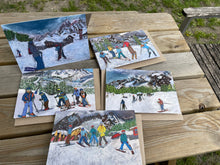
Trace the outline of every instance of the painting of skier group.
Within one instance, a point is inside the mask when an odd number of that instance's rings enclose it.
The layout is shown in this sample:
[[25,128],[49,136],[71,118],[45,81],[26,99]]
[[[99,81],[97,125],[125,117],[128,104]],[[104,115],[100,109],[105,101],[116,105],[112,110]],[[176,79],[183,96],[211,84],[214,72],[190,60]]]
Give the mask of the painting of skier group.
[[40,71],[32,73],[27,73],[22,76],[18,92],[16,105],[15,109],[14,118],[22,118],[39,116],[43,116],[54,115],[56,111],[63,111],[71,109],[80,109],[87,110],[96,109],[95,103],[95,99],[94,76],[93,69],[74,69],[70,70],[54,70]]
[[105,36],[95,38],[91,38],[90,40],[101,70],[103,70],[106,68],[114,68],[126,65],[133,63],[150,59],[155,58],[160,56],[158,52],[153,45],[149,38],[142,29],[138,31],[135,31],[124,33],[107,35]]
[[73,164],[86,165],[125,165],[142,165],[142,161],[141,156],[138,135],[138,133],[134,111],[84,111],[81,110],[77,111],[73,111],[57,112],[55,117],[54,126],[52,134],[47,160],[47,165]]
[[50,67],[88,59],[90,59],[89,47],[88,42],[87,31],[86,18],[85,13],[81,15],[75,15],[63,17],[54,18],[32,21],[24,22],[2,25],[5,34],[14,55],[22,73],[25,73]]
[[116,109],[117,110],[134,110],[138,113],[166,113],[181,114],[181,112],[175,87],[173,79],[170,72],[166,71],[158,71],[136,70],[114,69],[107,69],[106,74],[106,110]]

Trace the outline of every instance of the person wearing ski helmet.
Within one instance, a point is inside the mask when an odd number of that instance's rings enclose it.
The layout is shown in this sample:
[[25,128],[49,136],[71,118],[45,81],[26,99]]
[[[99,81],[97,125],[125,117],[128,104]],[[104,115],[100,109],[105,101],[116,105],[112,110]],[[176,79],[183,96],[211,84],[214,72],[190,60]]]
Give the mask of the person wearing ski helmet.
[[23,118],[25,118],[27,113],[28,108],[29,106],[30,111],[29,116],[30,116],[34,117],[35,115],[33,112],[33,101],[35,97],[34,93],[32,92],[30,87],[27,87],[25,92],[22,97],[22,101],[24,101],[24,107],[23,112],[21,116]]
[[70,145],[70,142],[72,130],[72,125],[70,124],[68,129],[68,133],[65,143],[66,145]]
[[105,142],[107,146],[108,143],[105,137],[105,135],[106,129],[103,122],[100,122],[100,124],[97,130],[98,131],[100,135],[99,140],[99,144],[101,147],[102,143],[101,145],[102,140],[102,138]]
[[36,46],[34,45],[33,41],[29,41],[28,44],[28,51],[30,55],[32,54],[34,59],[37,63],[36,71],[37,70],[42,69],[46,68],[45,67],[42,56],[42,52],[38,50]]
[[126,134],[124,129],[123,131],[122,129],[120,138],[121,144],[120,150],[123,150],[123,146],[126,145],[133,155],[134,153],[134,152],[132,148],[128,143],[128,139]]
[[79,104],[80,103],[79,99],[80,97],[80,91],[76,88],[74,88],[74,91],[72,96],[75,96],[76,102],[76,104]]
[[107,56],[107,54],[103,52],[100,53],[100,58],[102,58],[107,66],[108,62],[111,63],[111,62]]
[[125,40],[124,44],[123,42],[123,47],[127,47],[129,51],[132,55],[132,61],[134,58],[137,59],[137,55],[136,51],[132,48],[128,40]]
[[81,130],[80,135],[81,136],[79,141],[79,145],[80,143],[81,145],[83,140],[89,147],[90,145],[87,141],[87,132],[82,126]]
[[116,50],[118,54],[118,57],[120,60],[121,56],[125,58],[126,59],[128,58],[123,54],[121,49],[117,46],[116,45]]
[[40,94],[41,98],[38,100],[42,101],[43,101],[43,102],[45,109],[44,108],[45,111],[49,109],[48,105],[49,103],[49,101],[45,93],[41,91],[39,94]]
[[65,106],[64,93],[65,92],[63,92],[58,88],[57,90],[58,94],[53,98],[57,98],[58,97],[59,98],[58,105],[57,105],[60,109],[62,101]]
[[95,139],[95,140],[97,144],[98,147],[98,140],[96,135],[97,131],[94,127],[94,125],[92,125],[90,131],[91,136],[89,144],[91,145],[93,139]]
[[84,92],[84,91],[81,87],[80,91],[80,95],[82,100],[83,107],[86,107],[84,106],[89,105],[87,99],[86,100],[87,94],[88,93]]
[[157,56],[153,49],[145,43],[141,45],[141,47],[147,49],[149,58],[150,58],[151,54],[152,51],[154,55]]

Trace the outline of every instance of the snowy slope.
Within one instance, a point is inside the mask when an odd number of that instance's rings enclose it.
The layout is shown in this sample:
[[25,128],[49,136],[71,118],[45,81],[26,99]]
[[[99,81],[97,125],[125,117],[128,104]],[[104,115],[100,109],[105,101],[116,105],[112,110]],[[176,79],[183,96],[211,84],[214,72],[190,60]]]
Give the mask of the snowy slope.
[[120,103],[122,99],[124,100],[127,108],[127,110],[135,110],[136,113],[160,113],[157,111],[160,111],[160,105],[157,103],[158,99],[159,98],[163,100],[165,109],[168,109],[168,111],[162,113],[166,113],[181,114],[181,110],[180,109],[177,95],[175,91],[170,91],[172,92],[155,92],[153,96],[143,96],[144,100],[143,99],[140,103],[138,99],[137,100],[136,102],[132,103],[132,98],[133,94],[126,93],[123,95],[129,97],[127,98],[123,98],[122,94],[114,94],[114,97],[112,93],[108,93],[108,95],[106,98],[106,110],[120,110]]
[[[56,95],[47,95],[47,96],[49,100],[49,108],[51,108],[51,110],[45,111],[40,111],[38,114],[35,109],[33,105],[33,110],[36,115],[39,116],[44,116],[53,115],[58,111],[60,111],[60,108],[56,107],[57,103],[54,97]],[[17,97],[16,105],[14,114],[14,118],[18,118],[18,115],[21,115],[23,111],[24,106],[24,102],[22,101],[22,97],[25,91],[24,89],[19,89]],[[95,95],[93,94],[87,94],[87,99],[89,103],[90,105],[91,103],[91,107],[80,107],[76,106],[75,108],[68,110],[94,110],[96,109],[95,102]],[[35,99],[34,101],[36,105],[39,110],[41,109],[42,103],[38,100],[40,99],[40,95],[35,94]],[[69,99],[70,103],[74,102],[73,101],[73,99],[72,94],[67,94],[67,96]],[[27,116],[28,118],[28,115]]]
[[[152,52],[150,57],[149,59],[149,55],[147,49],[143,48],[142,49],[140,45],[135,45],[131,47],[136,51],[137,55],[137,59],[132,60],[132,56],[127,47],[121,48],[122,52],[127,58],[131,59],[131,61],[125,60],[122,56],[121,59],[110,59],[110,62],[112,63],[108,63],[106,67],[106,63],[105,65],[104,61],[101,57],[100,59],[100,53],[98,52],[95,53],[97,59],[101,70],[104,70],[106,68],[113,68],[138,62],[150,59],[159,57],[159,55],[151,42],[148,43],[148,44],[154,51],[157,55],[158,56],[154,56],[154,55]],[[103,51],[103,52],[108,54],[107,56],[108,58],[112,58],[112,54],[107,51]],[[113,49],[116,55],[117,58],[118,56],[118,54],[116,54],[116,49]]]
[[138,139],[129,141],[135,153],[133,156],[126,146],[124,146],[124,150],[126,150],[126,154],[115,150],[116,148],[120,148],[121,143],[119,139],[111,140],[110,137],[106,137],[108,142],[110,143],[105,148],[95,147],[82,147],[77,144],[76,145],[76,141],[72,141],[70,146],[64,147],[62,147],[58,146],[63,143],[65,142],[58,142],[50,143],[49,151],[47,161],[47,165],[65,165],[69,164],[84,165],[135,165],[141,165],[142,163],[140,150],[139,145],[139,141]]

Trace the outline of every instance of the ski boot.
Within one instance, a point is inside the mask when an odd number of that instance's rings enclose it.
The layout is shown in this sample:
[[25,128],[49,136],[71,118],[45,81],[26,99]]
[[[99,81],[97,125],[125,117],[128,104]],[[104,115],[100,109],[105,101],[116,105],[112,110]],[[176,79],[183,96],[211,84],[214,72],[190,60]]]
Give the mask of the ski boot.
[[30,113],[29,116],[33,117],[37,117],[36,116],[34,113]]

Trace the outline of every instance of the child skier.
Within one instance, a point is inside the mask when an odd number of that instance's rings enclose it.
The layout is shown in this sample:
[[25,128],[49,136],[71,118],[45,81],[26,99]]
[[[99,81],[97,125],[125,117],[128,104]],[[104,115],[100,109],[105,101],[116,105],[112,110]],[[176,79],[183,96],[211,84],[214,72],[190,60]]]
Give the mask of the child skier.
[[125,102],[122,98],[120,105],[121,105],[120,108],[121,106],[121,110],[125,110],[126,108]]
[[102,138],[104,140],[106,145],[108,144],[107,139],[106,141],[105,135],[106,129],[103,123],[104,122],[101,122],[97,130],[98,131],[100,135],[99,140],[99,146],[101,146]]
[[95,139],[95,140],[97,144],[98,147],[98,140],[96,136],[96,132],[98,131],[94,128],[94,124],[93,126],[92,124],[90,132],[91,136],[89,144],[91,145],[93,139]]
[[21,55],[21,51],[17,49],[17,51],[16,49],[18,57],[23,57]]
[[61,44],[58,45],[57,44],[55,49],[58,53],[58,61],[62,58],[60,57],[64,57],[66,60],[66,56],[64,55],[63,48]]
[[134,152],[132,148],[128,143],[127,135],[125,134],[125,130],[122,130],[122,133],[120,137],[121,145],[120,149],[119,150],[123,151],[123,149],[124,143],[126,145],[133,155],[134,153]]
[[116,45],[116,50],[118,54],[118,57],[120,60],[121,56],[125,58],[126,59],[131,60],[129,59],[123,54],[121,49],[117,46]]
[[[142,48],[146,48],[148,52],[149,58],[151,54],[151,53],[152,51],[154,55],[157,56],[155,52],[154,52],[152,48],[151,48],[145,43],[142,45],[141,46]],[[150,51],[151,51],[151,52],[150,53]]]
[[41,99],[39,99],[39,101],[43,101],[43,102],[45,109],[44,108],[45,111],[49,109],[48,105],[49,103],[49,101],[45,93],[44,92],[40,92],[39,95],[40,93]]
[[83,89],[80,89],[80,95],[82,99],[83,108],[84,107],[87,105],[89,105],[87,100],[86,99],[87,95],[86,92],[83,91]]
[[103,52],[100,53],[100,59],[101,57],[104,61],[107,66],[108,61],[110,63],[111,63],[107,56],[106,57],[107,54]]
[[131,54],[132,54],[132,61],[134,58],[134,56],[137,60],[137,54],[135,50],[131,47],[129,42],[127,41],[126,40],[123,44],[123,48],[124,47],[126,46]]
[[[76,88],[74,88],[74,92],[72,96],[75,96],[76,104],[80,104],[79,98],[80,96],[80,91]],[[75,102],[75,101],[74,100],[74,102]]]
[[83,128],[81,128],[81,132],[80,133],[81,137],[78,143],[81,145],[82,145],[82,141],[84,141],[89,147],[90,145],[87,141],[87,131]]
[[165,111],[164,107],[164,103],[163,102],[159,97],[158,102],[160,106],[161,110],[161,111]]
[[31,56],[32,53],[33,57],[37,63],[37,67],[36,70],[43,69],[45,68],[42,56],[42,52],[38,50],[36,46],[34,45],[33,41],[29,41],[28,44],[28,51]]
[[58,105],[57,105],[60,109],[61,107],[61,103],[62,101],[65,106],[64,93],[65,92],[63,92],[59,89],[57,89],[58,93],[57,96],[53,97],[56,99],[58,97],[59,98]]
[[26,91],[23,96],[22,99],[23,102],[24,100],[24,105],[25,103],[22,115],[20,115],[18,116],[24,118],[26,117],[28,106],[30,109],[30,111],[29,116],[33,116],[32,117],[36,116],[33,112],[33,101],[35,97],[33,92],[32,92],[30,87],[28,87],[27,86]]
[[65,143],[66,145],[70,145],[71,134],[72,132],[72,125],[69,125],[67,138],[66,139]]
[[67,93],[63,93],[63,97],[65,102],[65,107],[66,105],[67,109],[70,109],[71,108],[69,100],[66,94]]
[[107,46],[108,51],[112,54],[112,58],[115,58],[113,59],[117,58],[114,51],[113,52],[113,48],[111,46]]

